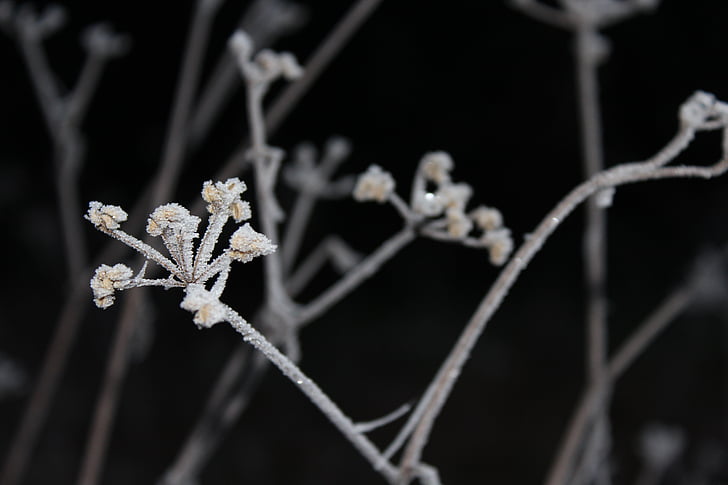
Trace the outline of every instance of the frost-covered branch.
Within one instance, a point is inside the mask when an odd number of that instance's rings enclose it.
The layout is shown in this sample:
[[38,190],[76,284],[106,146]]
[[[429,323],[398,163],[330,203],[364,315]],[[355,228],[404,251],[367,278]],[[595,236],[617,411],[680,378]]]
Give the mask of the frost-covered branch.
[[[668,178],[695,177],[708,178],[723,174],[728,168],[728,138],[725,133],[728,122],[728,105],[716,101],[709,93],[697,92],[681,106],[680,113],[681,126],[677,134],[657,155],[647,161],[624,164],[602,171],[576,187],[551,210],[512,257],[478,307],[461,334],[456,343],[412,415],[419,419],[403,455],[400,465],[401,483],[408,483],[420,460],[422,451],[427,442],[436,418],[444,405],[470,352],[493,315],[520,274],[563,220],[590,196],[604,189],[641,181]],[[711,166],[664,166],[687,147],[698,131],[719,128],[723,129],[723,153],[720,161]]]

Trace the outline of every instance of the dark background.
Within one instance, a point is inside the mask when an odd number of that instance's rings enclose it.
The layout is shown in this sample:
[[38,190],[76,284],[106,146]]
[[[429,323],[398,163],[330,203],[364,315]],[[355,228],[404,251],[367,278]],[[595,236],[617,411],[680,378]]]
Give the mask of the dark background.
[[[420,156],[430,150],[449,150],[456,163],[454,178],[474,186],[473,203],[500,207],[518,245],[554,204],[582,179],[570,35],[516,13],[502,2],[445,2],[385,1],[270,140],[287,151],[306,139],[320,146],[333,133],[351,138],[354,151],[340,173],[358,173],[374,162],[393,172],[404,197]],[[445,484],[537,483],[543,479],[585,379],[581,248],[582,214],[578,211],[551,239],[517,283],[481,338],[433,433],[424,459],[438,467]],[[355,420],[372,420],[421,395],[497,272],[481,251],[419,239],[356,292],[303,332],[303,368]],[[72,86],[83,56],[76,37],[86,24],[105,19],[134,40],[129,55],[109,65],[85,126],[88,150],[80,200],[100,200],[130,209],[157,169],[192,2],[67,2],[70,24],[48,42],[49,56],[61,79]],[[0,351],[35,376],[68,287],[55,193],[51,146],[21,58],[11,38],[0,38],[0,198],[4,248]],[[662,147],[677,129],[677,107],[697,88],[728,100],[728,45],[724,33],[728,3],[708,0],[666,0],[653,15],[640,15],[606,31],[613,53],[601,72],[606,164],[645,159]],[[728,355],[725,311],[703,306],[678,319],[619,382],[612,407],[616,483],[631,483],[639,466],[637,445],[640,429],[650,421],[683,428],[688,447],[664,483],[676,483],[700,468],[707,449],[727,453]],[[154,334],[150,349],[128,372],[102,484],[153,483],[175,455],[226,356],[240,339],[224,325],[201,333],[179,307],[179,291],[154,291]],[[610,340],[616,345],[688,274],[695,256],[727,242],[728,181],[714,179],[649,182],[620,189],[610,210],[609,265]],[[289,381],[271,371],[250,406],[202,477],[202,483],[315,484],[384,482]],[[76,476],[119,309],[89,310],[26,483],[72,483]],[[344,200],[319,204],[306,247],[333,232],[366,254],[400,227],[392,208]],[[242,96],[237,95],[207,143],[188,162],[174,200],[186,203],[198,196],[202,182],[212,176],[246,132]],[[276,45],[305,60],[351,2],[300,2],[309,8],[309,23]],[[260,262],[237,267],[224,298],[250,319],[260,298]],[[0,456],[4,456],[28,396],[24,394],[0,401]],[[209,59],[216,60],[244,5],[226,5],[215,28]],[[718,135],[703,135],[680,161],[711,164],[720,155]],[[312,297],[336,278],[327,269],[305,296]],[[86,237],[93,252],[108,241],[89,226]],[[383,447],[397,429],[391,425],[371,435]],[[710,471],[711,483],[728,483],[728,469]],[[284,187],[281,200],[292,200]]]

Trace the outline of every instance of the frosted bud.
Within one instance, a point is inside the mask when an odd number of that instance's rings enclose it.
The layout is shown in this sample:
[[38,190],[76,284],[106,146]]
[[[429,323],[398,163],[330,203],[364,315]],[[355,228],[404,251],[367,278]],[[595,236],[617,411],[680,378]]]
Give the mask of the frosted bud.
[[427,179],[439,184],[443,184],[449,182],[450,178],[449,172],[453,169],[454,165],[452,158],[448,153],[441,151],[427,153],[422,159],[421,164],[421,172]]
[[497,209],[484,206],[480,206],[470,212],[470,216],[479,229],[486,231],[490,231],[501,227],[503,223],[503,218],[501,212]]
[[197,237],[196,229],[200,221],[196,216],[192,216],[186,208],[176,203],[170,203],[161,206],[154,210],[148,219],[146,229],[149,234],[153,236],[158,236],[168,229],[183,233],[187,236]]
[[371,165],[364,174],[359,177],[353,193],[354,198],[358,201],[368,201],[373,200],[382,203],[386,202],[394,190],[395,186],[395,182],[390,173],[385,171],[379,165]]
[[442,200],[443,205],[447,208],[463,209],[466,205],[472,194],[472,189],[468,184],[462,183],[456,184],[444,184],[437,192],[437,194]]
[[513,250],[513,243],[509,229],[501,228],[486,233],[482,236],[481,240],[489,250],[490,263],[499,266],[505,263]]
[[304,73],[303,69],[298,62],[296,58],[293,54],[287,52],[279,53],[279,63],[281,72],[284,77],[289,80],[299,79]]
[[704,123],[708,117],[712,114],[712,110],[715,100],[714,95],[701,91],[696,91],[689,99],[684,102],[680,108],[679,116],[683,125],[693,127],[697,127]]
[[130,42],[126,36],[120,35],[113,32],[108,24],[101,23],[90,26],[86,29],[82,35],[82,43],[86,50],[97,54],[103,57],[112,57],[122,55],[128,50]]
[[67,20],[67,16],[64,8],[59,5],[54,4],[50,4],[41,12],[37,14],[29,7],[21,6],[18,12],[18,19],[26,35],[38,38],[45,38],[61,29],[65,24]]
[[114,294],[115,290],[124,288],[133,277],[133,271],[128,267],[122,264],[117,264],[112,267],[107,265],[102,265],[97,268],[93,277],[90,282],[90,286],[93,291],[95,304],[100,308],[104,309],[109,307],[113,304],[115,299]]
[[207,290],[201,284],[189,284],[185,290],[185,297],[180,305],[181,308],[194,313],[194,317],[193,321],[200,327],[210,328],[215,324],[226,320],[226,308],[213,293]]
[[351,143],[346,138],[339,136],[333,136],[327,140],[324,150],[326,156],[338,161],[346,159],[351,154]]
[[641,434],[640,445],[642,456],[652,469],[662,469],[668,466],[677,458],[684,448],[684,437],[683,433],[680,429],[657,424],[652,424],[644,429]]
[[248,219],[252,216],[249,203],[240,199],[240,195],[247,189],[245,183],[236,178],[231,178],[224,182],[216,182],[208,181],[203,184],[202,199],[209,203],[207,210],[212,214],[219,212],[228,208],[237,223]]
[[466,237],[473,227],[473,223],[471,219],[469,219],[463,211],[459,209],[448,209],[446,214],[447,228],[449,235],[455,238],[461,239]]
[[252,54],[253,48],[253,44],[252,40],[248,35],[248,34],[241,30],[236,30],[228,42],[229,47],[236,57],[239,63],[241,64],[249,60]]
[[84,217],[93,224],[97,229],[108,232],[118,229],[120,227],[120,223],[126,221],[128,216],[126,212],[118,206],[110,205],[105,205],[97,201],[93,201],[89,203],[89,208],[86,215]]
[[255,56],[255,63],[259,69],[262,79],[271,80],[279,76],[282,72],[282,67],[279,55],[268,49],[263,49]]
[[277,246],[270,241],[270,239],[263,234],[253,230],[249,223],[247,223],[238,229],[231,237],[228,252],[229,256],[234,260],[246,263],[250,261],[256,257],[271,254],[276,250]]

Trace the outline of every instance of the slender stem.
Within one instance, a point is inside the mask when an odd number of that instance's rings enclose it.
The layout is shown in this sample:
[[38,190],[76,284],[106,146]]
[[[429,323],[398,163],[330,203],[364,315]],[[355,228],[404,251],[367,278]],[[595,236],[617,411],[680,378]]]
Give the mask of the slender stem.
[[185,50],[185,56],[176,91],[174,105],[165,144],[162,163],[155,179],[155,186],[153,190],[153,208],[166,201],[176,185],[183,161],[186,144],[185,138],[194,96],[197,89],[200,75],[202,71],[201,66],[213,19],[220,2],[211,2],[215,5],[211,7],[205,5],[205,0],[198,0]]
[[75,280],[85,269],[87,262],[87,251],[86,244],[83,234],[83,221],[79,216],[82,212],[79,200],[79,173],[84,155],[84,144],[79,133],[74,129],[62,129],[63,134],[55,142],[55,156],[58,169],[56,181],[56,188],[58,195],[58,208],[62,223],[62,232],[68,269],[71,281]]
[[34,88],[49,132],[54,137],[58,129],[57,120],[61,107],[61,97],[53,73],[48,64],[48,60],[37,36],[28,33],[21,28],[19,34],[19,42],[22,54],[27,65]]
[[389,462],[382,465],[382,456],[374,444],[363,434],[358,432],[355,425],[324,392],[289,359],[233,310],[226,306],[227,318],[228,322],[243,336],[245,340],[261,352],[313,402],[322,412],[342,433],[363,456],[392,484],[396,483],[397,471]]
[[302,191],[298,196],[295,202],[286,226],[281,245],[283,267],[286,274],[290,273],[299,251],[303,240],[303,237],[316,201],[316,197],[313,193]]
[[82,283],[73,284],[71,292],[66,299],[55,327],[55,331],[45,355],[39,375],[17,430],[11,442],[11,446],[0,473],[0,485],[14,485],[19,483],[28,465],[39,434],[47,418],[51,401],[58,387],[69,353],[78,331],[82,318],[89,306],[83,303],[88,297],[88,278],[84,277]]
[[99,481],[109,441],[111,428],[115,415],[119,397],[126,372],[129,353],[128,346],[134,331],[140,301],[143,296],[144,289],[139,288],[128,297],[124,306],[120,320],[117,327],[111,352],[104,377],[102,389],[97,403],[87,441],[87,447],[79,477],[77,481],[78,485],[96,485]]
[[61,313],[32,396],[24,414],[0,476],[0,484],[11,485],[17,483],[23,475],[39,433],[47,417],[50,404],[64,370],[66,360],[87,306],[83,304],[89,279],[84,276],[87,257],[86,246],[81,227],[78,178],[84,155],[84,143],[78,127],[85,115],[90,101],[96,90],[105,63],[91,52],[87,58],[72,95],[65,102],[60,98],[60,94],[39,39],[28,35],[21,30],[19,38],[22,51],[47,125],[55,145],[54,156],[56,160],[58,202],[70,281],[72,285],[71,292]]
[[275,130],[287,116],[290,110],[309,89],[340,51],[346,45],[353,35],[378,7],[382,0],[359,0],[349,11],[306,62],[303,76],[294,83],[290,85],[272,105],[266,116],[266,124],[270,130]]
[[385,262],[390,259],[415,238],[415,232],[411,227],[407,226],[386,241],[374,252],[366,258],[317,298],[300,309],[296,319],[297,325],[302,325],[318,317],[348,294],[365,280],[373,275],[381,266]]
[[[268,84],[262,84],[254,80],[247,80],[247,108],[251,141],[251,150],[255,168],[256,194],[261,225],[263,232],[274,243],[278,244],[280,240],[277,226],[276,213],[278,206],[275,196],[275,181],[278,161],[273,158],[277,155],[267,146],[266,129],[264,120],[262,103]],[[287,309],[292,305],[284,286],[283,277],[283,268],[280,254],[276,252],[263,259],[266,276],[266,302],[272,311],[289,320]]]
[[654,157],[646,162],[627,164],[603,171],[576,187],[550,211],[529,238],[525,241],[507,264],[476,310],[430,386],[434,391],[428,391],[418,406],[425,410],[404,452],[400,467],[401,483],[407,483],[415,470],[436,418],[450,393],[470,352],[490,319],[520,274],[563,220],[579,205],[590,196],[602,189],[639,181],[672,177],[692,176],[709,178],[722,173],[728,168],[728,160],[724,159],[715,165],[708,167],[686,166],[654,168],[652,164],[667,151],[672,152],[677,147],[685,147],[695,134],[691,129],[681,129],[672,141]]
[[[596,199],[592,196],[587,205],[586,227],[583,244],[585,268],[585,277],[588,301],[587,307],[588,349],[588,378],[592,381],[597,381],[603,375],[607,351],[606,302],[606,242],[607,232],[605,211],[598,206]],[[603,149],[601,135],[601,116],[599,102],[599,89],[596,63],[589,53],[589,45],[597,34],[591,28],[587,27],[576,33],[575,43],[581,131],[584,175],[587,180],[603,169]]]
[[[606,290],[607,284],[607,217],[606,210],[598,205],[597,196],[592,196],[586,204],[586,221],[583,244],[584,275],[587,297],[586,319],[587,331],[587,381],[591,384],[597,385],[605,376],[608,347],[607,300]],[[576,78],[578,89],[578,99],[581,133],[584,178],[588,179],[603,169],[603,146],[599,97],[598,66],[592,47],[598,35],[593,26],[589,24],[582,24],[575,33]],[[602,415],[598,418],[602,425],[594,425],[594,430],[602,430],[595,436],[602,439],[588,450],[593,450],[592,454],[602,455],[608,447],[609,437],[609,425],[608,408],[605,404]],[[606,399],[610,399],[611,393],[606,391],[601,395]],[[596,456],[585,456],[585,460],[593,462]],[[601,463],[595,463],[597,471],[600,467]]]
[[75,123],[79,122],[85,115],[87,111],[91,100],[96,91],[98,85],[105,65],[105,59],[92,51],[89,52],[74,89],[70,97],[67,102],[66,110],[66,116]]
[[[266,126],[269,132],[274,132],[286,118],[319,77],[345,46],[350,39],[376,9],[383,0],[359,0],[345,15],[317,48],[313,55],[305,62],[303,76],[293,83],[288,85],[272,103],[265,119]],[[216,178],[223,179],[230,177],[238,171],[247,151],[248,142],[244,141],[229,158],[221,170],[216,174]]]
[[160,483],[167,485],[180,485],[195,482],[204,464],[210,456],[216,445],[222,438],[226,429],[221,416],[229,414],[222,412],[227,396],[227,391],[241,381],[244,366],[250,359],[251,350],[249,346],[239,345],[223,369],[203,410],[192,431],[187,438],[174,463],[169,467]]
[[336,244],[343,245],[343,241],[339,241],[335,236],[329,236],[311,251],[291,275],[287,277],[286,288],[289,293],[294,296],[298,294],[305,288],[324,265],[328,261],[334,258],[333,253],[332,246]]
[[610,359],[607,369],[607,379],[597,386],[589,386],[582,396],[571,418],[554,461],[545,482],[546,485],[561,485],[567,481],[579,449],[599,407],[604,405],[604,401],[601,396],[605,391],[604,383],[608,381],[610,388],[616,381],[654,340],[689,304],[693,297],[693,290],[688,286],[684,286],[671,293],[619,348]]

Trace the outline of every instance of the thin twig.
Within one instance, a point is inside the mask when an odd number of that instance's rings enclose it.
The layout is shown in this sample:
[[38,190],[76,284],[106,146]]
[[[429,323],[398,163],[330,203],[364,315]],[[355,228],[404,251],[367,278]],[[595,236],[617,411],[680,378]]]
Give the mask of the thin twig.
[[[605,209],[599,206],[598,194],[590,198],[586,205],[586,220],[583,243],[584,276],[587,299],[586,317],[587,335],[587,383],[596,384],[605,378],[608,348],[607,297],[607,214]],[[598,34],[592,25],[586,24],[576,30],[574,34],[577,85],[581,132],[583,165],[583,172],[586,180],[603,169],[603,149],[597,68],[599,60],[595,58],[593,45],[596,41]],[[605,405],[604,412],[599,418],[601,425],[595,427],[603,431],[596,436],[605,439],[593,446],[593,453],[601,455],[608,448],[609,434],[609,418]],[[603,397],[609,398],[610,392],[604,392]]]
[[415,233],[412,227],[407,226],[385,242],[374,252],[363,260],[344,276],[315,299],[301,308],[296,315],[296,325],[301,326],[318,317],[357,287],[366,279],[372,276],[381,266],[415,238]]
[[262,353],[307,396],[367,460],[374,466],[378,467],[378,471],[392,484],[396,483],[397,471],[389,462],[382,465],[382,458],[381,454],[374,444],[363,434],[357,431],[355,425],[324,392],[289,359],[233,310],[226,306],[227,321],[242,335],[244,339]]
[[[612,385],[629,367],[636,359],[649,345],[690,303],[693,297],[693,289],[689,286],[683,286],[672,292],[619,348],[610,359],[607,369],[607,379]],[[597,412],[596,408],[606,403],[600,397],[604,390],[604,386],[590,386],[583,394],[571,418],[554,461],[545,481],[546,485],[558,485],[566,483],[574,462],[576,455],[592,421],[591,417]]]
[[121,390],[125,376],[129,356],[128,347],[133,334],[137,317],[136,310],[143,296],[142,292],[147,290],[140,288],[127,298],[115,333],[109,360],[107,364],[102,387],[96,406],[87,442],[86,452],[77,483],[81,485],[93,485],[98,484],[110,436],[110,429],[113,422]]
[[55,394],[73,343],[84,315],[89,306],[84,304],[88,297],[88,278],[84,277],[83,282],[72,285],[72,291],[66,298],[58,320],[55,325],[55,332],[46,351],[40,372],[16,432],[11,442],[11,446],[0,473],[0,485],[14,485],[20,481],[28,465],[39,434],[47,418],[51,400]]

